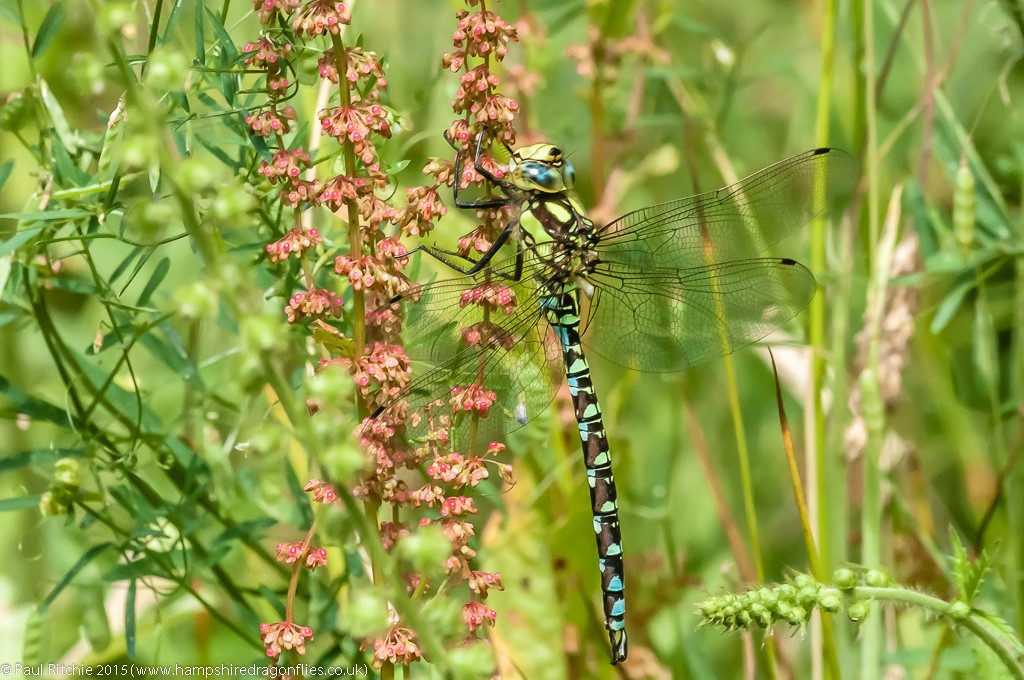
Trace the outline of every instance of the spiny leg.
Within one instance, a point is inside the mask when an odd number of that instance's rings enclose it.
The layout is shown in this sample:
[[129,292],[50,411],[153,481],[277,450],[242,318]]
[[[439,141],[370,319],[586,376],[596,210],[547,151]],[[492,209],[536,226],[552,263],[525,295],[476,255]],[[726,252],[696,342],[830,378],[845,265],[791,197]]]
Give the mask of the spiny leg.
[[[405,253],[404,258],[418,251],[425,252],[455,271],[467,275],[476,274],[489,265],[495,256],[510,238],[515,228],[514,223],[506,225],[499,235],[479,260],[473,260],[467,256],[435,246],[421,245]],[[472,202],[461,201],[458,197],[462,162],[462,149],[445,132],[444,137],[456,152],[455,165],[455,175],[453,187],[453,198],[456,206],[463,209],[481,209],[502,207],[509,204],[509,198],[495,198]],[[486,179],[504,190],[510,186],[507,182],[495,176],[481,166],[479,161],[484,134],[479,134],[474,161],[474,168]],[[515,271],[510,273],[494,269],[494,273],[501,278],[520,281],[523,263],[523,254],[521,244],[517,242],[517,257]],[[460,258],[472,263],[468,268],[454,262],[451,257]]]

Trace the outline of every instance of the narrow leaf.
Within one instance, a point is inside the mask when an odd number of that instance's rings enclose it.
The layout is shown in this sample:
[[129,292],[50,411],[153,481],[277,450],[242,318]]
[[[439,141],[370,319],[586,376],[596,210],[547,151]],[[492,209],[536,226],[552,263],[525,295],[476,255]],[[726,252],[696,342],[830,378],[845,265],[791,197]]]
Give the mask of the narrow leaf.
[[0,393],[10,402],[11,410],[27,415],[32,418],[52,422],[66,428],[70,423],[65,411],[52,404],[36,398],[26,393],[0,375]]
[[14,164],[14,160],[9,160],[0,167],[0,190],[2,190],[6,182],[9,178],[11,174]]
[[158,263],[153,273],[139,297],[136,304],[140,307],[147,306],[152,295],[163,281],[170,269],[170,259],[164,256]]
[[8,473],[29,466],[43,466],[52,465],[57,459],[70,457],[77,458],[85,457],[85,451],[81,449],[65,449],[35,448],[25,450],[0,458],[0,473]]
[[195,24],[194,31],[195,39],[195,59],[197,64],[201,66],[206,66],[205,36],[204,23],[204,12],[194,12]]
[[41,226],[29,228],[18,232],[8,240],[0,243],[0,257],[5,256],[15,251],[23,245],[39,234],[43,227]]
[[939,334],[948,324],[960,308],[968,292],[973,287],[969,284],[961,284],[948,293],[939,306],[930,326],[931,333]]
[[4,213],[0,214],[0,218],[24,221],[43,222],[61,221],[91,216],[92,212],[79,209],[57,209],[48,211],[28,212]]
[[[164,45],[172,41],[173,34],[177,27],[183,7],[183,0],[176,0],[168,17],[163,35],[159,43]],[[201,15],[201,12],[196,12],[197,15]]]
[[23,496],[0,499],[0,512],[18,511],[33,508],[38,508],[40,501],[40,495],[35,495]]
[[[11,258],[7,257],[0,257],[0,294],[2,294],[9,279],[12,268]],[[0,321],[0,326],[4,325],[2,321]],[[0,318],[4,315],[0,314]]]
[[125,631],[126,651],[128,658],[134,661],[136,658],[136,603],[137,579],[132,579],[129,583],[125,605]]
[[34,60],[42,55],[56,36],[66,16],[66,8],[62,3],[58,3],[51,6],[42,23],[37,34],[31,50],[31,55]]
[[44,608],[49,606],[56,598],[71,582],[83,568],[104,552],[115,545],[111,542],[104,542],[91,548],[78,560],[44,599],[41,605]]
[[77,137],[73,134],[62,107],[53,95],[45,81],[39,81],[39,92],[44,105],[48,112],[58,137],[72,154],[77,152],[79,147]]

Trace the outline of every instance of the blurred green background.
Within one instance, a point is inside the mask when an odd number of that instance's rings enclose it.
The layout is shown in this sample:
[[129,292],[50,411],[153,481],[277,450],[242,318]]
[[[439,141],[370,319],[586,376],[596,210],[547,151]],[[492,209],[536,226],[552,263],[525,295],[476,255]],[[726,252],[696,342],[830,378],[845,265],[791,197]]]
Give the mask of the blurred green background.
[[[853,198],[843,211],[793,237],[785,253],[811,265],[821,284],[820,305],[777,341],[784,401],[827,575],[845,562],[864,562],[862,508],[879,515],[871,543],[894,580],[948,599],[956,598],[950,531],[972,552],[994,551],[993,569],[975,605],[1005,619],[1019,636],[1024,625],[1024,478],[1019,452],[1024,441],[1024,269],[1021,265],[1021,195],[1024,184],[1024,6],[1018,0],[874,2],[491,1],[487,6],[521,29],[498,73],[502,91],[519,100],[519,142],[550,141],[571,152],[581,199],[598,220],[721,185],[816,145],[849,151],[859,170]],[[246,369],[253,341],[220,301],[203,324],[181,311],[232,276],[252,288],[240,305],[255,318],[278,320],[288,348],[277,357],[293,385],[302,383],[306,338],[280,315],[297,277],[258,258],[280,228],[263,191],[251,189],[244,175],[256,153],[239,120],[257,98],[250,73],[233,103],[224,94],[234,52],[259,35],[251,4],[240,0],[52,3],[0,3],[0,178],[0,498],[0,543],[8,556],[0,570],[0,660],[18,662],[30,614],[71,570],[74,578],[28,629],[45,661],[119,662],[133,652],[138,663],[260,663],[263,656],[253,622],[273,619],[287,587],[287,576],[267,558],[276,540],[298,540],[312,513],[297,488],[319,468],[317,455],[267,424],[278,421],[274,395]],[[546,416],[508,438],[517,484],[485,487],[477,532],[482,565],[503,573],[506,589],[486,601],[500,614],[491,635],[502,677],[740,678],[825,676],[815,637],[779,629],[771,642],[701,627],[695,604],[710,594],[752,585],[741,563],[760,562],[756,578],[770,583],[810,568],[787,467],[768,353],[756,347],[679,375],[635,375],[592,357],[614,455],[628,576],[631,658],[624,670],[608,667],[585,476],[568,399],[560,395]],[[420,172],[429,157],[451,155],[440,133],[450,125],[457,76],[441,68],[462,2],[358,0],[346,35],[384,59],[395,136],[378,147],[398,192],[430,181]],[[882,663],[915,678],[998,677],[970,641],[916,611],[886,611]],[[305,660],[337,665],[364,659],[346,622],[348,589],[363,580],[351,520],[340,516],[320,536],[348,566],[302,587],[318,637]],[[111,512],[119,531],[81,511],[71,518],[41,517],[37,505],[55,478],[54,461],[67,455],[79,461],[88,501]],[[217,231],[234,270],[211,272],[182,228],[190,215],[159,173],[187,188],[191,172],[209,177],[194,206],[202,227]],[[148,61],[168,70],[170,84],[149,80],[147,101],[107,131],[128,78]],[[883,667],[862,676],[858,628],[839,616],[834,631],[840,677],[883,677]],[[298,138],[317,125],[315,58],[297,66]],[[164,566],[184,578],[179,582],[126,568],[155,539],[170,541]],[[449,247],[473,222],[452,207],[432,236]],[[354,449],[355,411],[346,388],[333,436]],[[884,406],[860,420],[864,367],[879,381]],[[344,222],[318,210],[327,252],[344,242]],[[69,387],[104,386],[98,406],[83,407],[69,397]],[[113,168],[137,157],[150,169],[110,181]],[[439,268],[425,261],[411,268],[423,281]],[[746,506],[740,451],[750,458]],[[107,540],[117,546],[73,569]],[[752,541],[747,515],[754,508],[760,546]],[[432,677],[441,672],[416,666],[404,677]],[[125,597],[133,597],[137,620],[126,620]],[[172,547],[186,533],[189,550]]]

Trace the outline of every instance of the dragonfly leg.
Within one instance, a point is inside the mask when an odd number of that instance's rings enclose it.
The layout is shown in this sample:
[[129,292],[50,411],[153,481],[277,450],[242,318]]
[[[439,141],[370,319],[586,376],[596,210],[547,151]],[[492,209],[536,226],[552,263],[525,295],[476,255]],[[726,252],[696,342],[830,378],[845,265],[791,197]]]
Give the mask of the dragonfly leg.
[[[465,275],[474,275],[490,264],[494,256],[507,241],[511,234],[511,229],[506,229],[499,236],[488,251],[479,260],[475,261],[464,255],[435,246],[420,245],[404,253],[401,257],[406,258],[418,251],[424,252],[454,270]],[[523,267],[523,255],[521,246],[517,240],[517,255],[515,269],[512,273],[495,268],[491,272],[500,278],[517,281],[521,279]],[[452,258],[457,258],[468,261],[472,264],[468,267],[454,261]]]
[[[486,198],[475,201],[466,201],[459,198],[463,159],[463,150],[445,132],[444,137],[449,144],[456,151],[455,164],[455,174],[453,186],[453,200],[456,206],[461,209],[480,209],[495,208],[507,205],[508,200],[500,197]],[[480,166],[479,159],[483,134],[479,135],[474,164],[474,169],[492,183],[502,188],[506,187],[507,183],[495,177]]]

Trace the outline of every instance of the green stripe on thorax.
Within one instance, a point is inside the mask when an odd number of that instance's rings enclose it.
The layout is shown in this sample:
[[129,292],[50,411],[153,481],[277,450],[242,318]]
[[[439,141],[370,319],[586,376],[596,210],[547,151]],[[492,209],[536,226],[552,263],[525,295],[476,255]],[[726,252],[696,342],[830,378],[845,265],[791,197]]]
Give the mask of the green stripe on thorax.
[[546,195],[537,193],[530,195],[523,205],[519,220],[521,227],[539,241],[571,235],[579,232],[580,226],[577,220],[582,219],[588,227],[592,224],[586,217],[582,206],[575,197],[565,193]]

